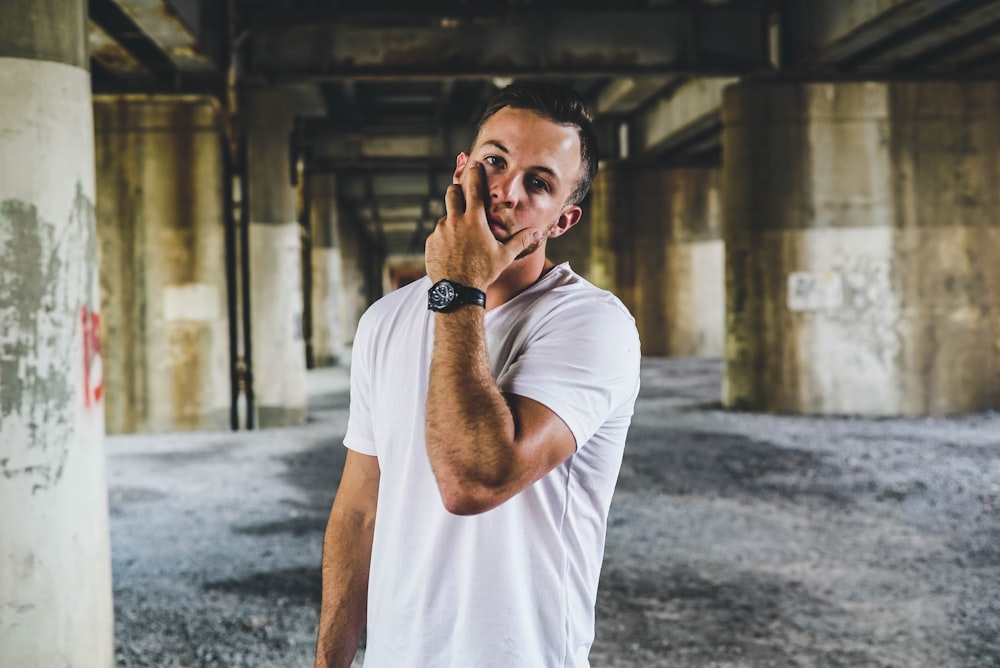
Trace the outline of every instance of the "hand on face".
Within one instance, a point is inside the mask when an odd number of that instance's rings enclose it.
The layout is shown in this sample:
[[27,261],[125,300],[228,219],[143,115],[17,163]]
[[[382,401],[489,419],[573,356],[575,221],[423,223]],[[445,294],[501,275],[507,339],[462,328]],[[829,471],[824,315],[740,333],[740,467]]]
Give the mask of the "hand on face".
[[540,232],[527,229],[521,230],[502,242],[496,239],[490,229],[485,207],[488,197],[482,167],[478,162],[470,160],[462,171],[460,183],[450,185],[445,195],[446,215],[440,219],[433,233],[428,237],[425,247],[426,271],[433,282],[444,278],[485,291],[520,254],[538,240]]

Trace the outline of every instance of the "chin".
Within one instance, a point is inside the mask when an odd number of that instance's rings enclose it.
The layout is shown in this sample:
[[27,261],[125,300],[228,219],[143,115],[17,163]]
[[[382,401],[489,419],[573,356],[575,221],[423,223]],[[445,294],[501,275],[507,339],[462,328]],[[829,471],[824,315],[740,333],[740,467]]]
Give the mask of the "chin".
[[529,256],[539,250],[542,244],[543,239],[540,239],[524,250],[516,256],[515,260],[519,260]]

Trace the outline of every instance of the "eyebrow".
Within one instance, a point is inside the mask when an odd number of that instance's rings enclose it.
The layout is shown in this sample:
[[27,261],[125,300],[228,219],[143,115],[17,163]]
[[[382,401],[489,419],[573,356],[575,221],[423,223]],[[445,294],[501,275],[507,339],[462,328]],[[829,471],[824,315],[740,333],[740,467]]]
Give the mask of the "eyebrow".
[[[500,142],[496,140],[489,139],[483,141],[480,147],[491,145],[495,147],[502,152],[509,155],[510,151]],[[558,175],[550,168],[542,165],[538,165],[530,168],[536,171],[545,173],[551,176],[554,180],[558,181],[559,179]]]

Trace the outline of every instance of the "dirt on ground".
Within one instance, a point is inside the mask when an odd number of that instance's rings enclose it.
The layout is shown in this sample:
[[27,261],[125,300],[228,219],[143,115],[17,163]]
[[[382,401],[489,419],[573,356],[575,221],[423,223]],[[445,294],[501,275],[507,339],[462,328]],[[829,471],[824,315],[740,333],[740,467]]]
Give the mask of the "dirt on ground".
[[[981,668],[1000,666],[1000,416],[992,413],[946,419],[809,418],[729,412],[718,406],[722,370],[719,361],[645,359],[640,397],[610,518],[591,661],[594,668],[797,666]],[[312,396],[310,423],[304,427],[253,432],[108,438],[117,657],[119,666],[311,666],[319,600],[319,562],[323,529],[344,461],[343,436],[347,410],[346,387]]]

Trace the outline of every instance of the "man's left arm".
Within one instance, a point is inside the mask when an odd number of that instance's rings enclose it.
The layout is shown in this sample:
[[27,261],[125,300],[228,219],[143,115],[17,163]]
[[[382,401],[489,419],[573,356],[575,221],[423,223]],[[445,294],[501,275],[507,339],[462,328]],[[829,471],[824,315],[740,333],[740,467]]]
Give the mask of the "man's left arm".
[[[426,448],[444,505],[451,512],[464,515],[481,513],[499,505],[565,461],[576,451],[576,441],[570,429],[553,411],[535,400],[503,393],[492,376],[485,342],[484,309],[467,305],[452,312],[435,314],[435,333],[426,410]],[[462,183],[450,186],[446,194],[447,215],[427,241],[427,267],[432,279],[445,277],[485,291],[515,259],[519,253],[539,238],[526,229],[502,243],[493,238],[484,215],[482,174],[479,166],[471,162],[464,171]]]
[[569,427],[552,411],[541,403],[525,397],[503,394],[492,377],[485,341],[483,309],[465,307],[454,312],[436,314],[436,329],[427,405],[426,444],[431,465],[445,506],[450,512],[464,515],[480,513],[499,505],[542,477],[571,456],[576,451],[576,441]]

